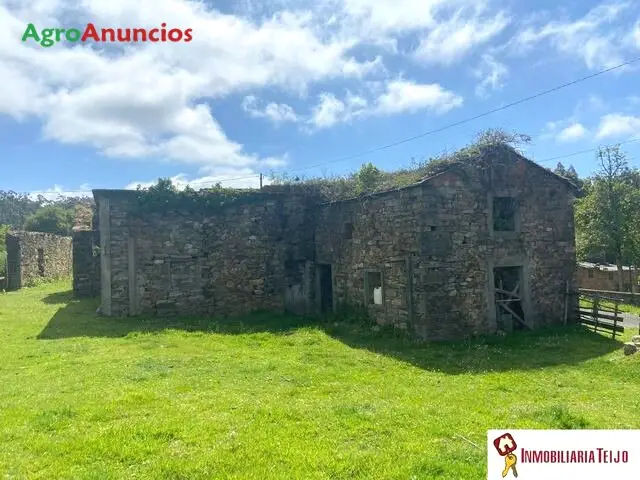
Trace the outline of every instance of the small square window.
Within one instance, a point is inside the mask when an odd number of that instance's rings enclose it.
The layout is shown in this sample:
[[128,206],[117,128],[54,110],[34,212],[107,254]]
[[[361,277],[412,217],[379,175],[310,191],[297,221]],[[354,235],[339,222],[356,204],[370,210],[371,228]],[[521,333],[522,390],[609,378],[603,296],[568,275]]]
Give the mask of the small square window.
[[346,239],[352,239],[353,235],[353,227],[352,223],[344,223],[343,228],[343,238]]
[[381,272],[370,271],[372,272],[366,272],[365,280],[366,300],[367,305],[383,305],[382,280],[382,276]]
[[494,231],[502,231],[507,232],[516,230],[516,212],[517,208],[516,201],[513,197],[493,197],[493,227]]
[[435,231],[437,230],[437,226],[433,225],[429,225],[428,227],[428,231]]

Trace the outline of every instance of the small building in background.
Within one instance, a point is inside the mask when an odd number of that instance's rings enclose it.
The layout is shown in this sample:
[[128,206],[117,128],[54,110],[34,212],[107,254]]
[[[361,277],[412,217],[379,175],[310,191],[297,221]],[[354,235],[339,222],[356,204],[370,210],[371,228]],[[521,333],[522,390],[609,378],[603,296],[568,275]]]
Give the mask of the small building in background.
[[35,285],[44,280],[52,280],[72,276],[72,238],[48,233],[17,231],[8,233],[6,237],[7,253],[7,290],[14,290]]
[[612,264],[601,264],[586,262],[578,262],[578,288],[585,289],[612,291],[636,292],[639,290],[638,285],[640,277],[638,269],[628,266],[623,266],[623,281],[620,290],[618,286],[618,277],[617,266]]

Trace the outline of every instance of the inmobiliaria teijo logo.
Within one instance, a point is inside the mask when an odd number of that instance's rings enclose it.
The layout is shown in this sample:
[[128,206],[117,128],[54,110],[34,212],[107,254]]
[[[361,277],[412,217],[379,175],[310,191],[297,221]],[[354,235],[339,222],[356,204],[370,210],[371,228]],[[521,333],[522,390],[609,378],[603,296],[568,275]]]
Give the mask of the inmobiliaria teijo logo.
[[101,43],[140,42],[190,42],[192,38],[192,28],[185,29],[175,28],[167,29],[167,24],[163,22],[159,28],[98,28],[92,23],[88,23],[82,31],[76,28],[44,28],[39,32],[33,23],[29,23],[22,37],[22,41],[26,42],[31,39],[44,47],[51,47],[57,42],[65,40],[72,43],[80,41],[85,42],[91,41]]

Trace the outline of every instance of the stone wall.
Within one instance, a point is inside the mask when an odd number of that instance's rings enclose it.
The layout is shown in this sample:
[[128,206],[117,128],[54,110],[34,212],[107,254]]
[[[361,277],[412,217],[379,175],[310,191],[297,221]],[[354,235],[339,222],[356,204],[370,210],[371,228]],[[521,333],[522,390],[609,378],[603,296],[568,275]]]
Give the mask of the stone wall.
[[[580,288],[586,289],[612,291],[618,291],[618,274],[617,270],[607,269],[600,269],[599,267],[587,268],[578,264],[578,284]],[[640,278],[640,272],[636,270],[632,270],[625,266],[622,274],[623,278],[622,291],[632,292],[632,288],[637,291]]]
[[139,216],[132,213],[132,192],[95,192],[100,210],[100,227],[102,242],[103,312],[113,315],[133,315],[143,313],[162,315],[182,314],[217,315],[241,314],[260,309],[284,310],[286,297],[294,311],[306,310],[308,291],[304,281],[304,264],[313,252],[311,216],[313,204],[310,197],[274,192],[261,193],[258,200],[228,207],[208,215],[173,211]]
[[72,237],[64,237],[52,234],[37,232],[12,232],[7,235],[8,289],[12,290],[33,285],[42,279],[51,280],[70,276],[72,272]]
[[[566,291],[576,291],[573,201],[575,192],[565,181],[507,149],[495,151],[482,169],[463,164],[408,188],[322,205],[312,192],[290,187],[268,187],[250,202],[207,214],[171,211],[144,215],[132,214],[135,191],[96,191],[102,244],[101,270],[102,310],[109,315],[159,314],[240,315],[257,309],[290,310],[299,313],[330,310],[345,306],[364,306],[378,323],[395,325],[423,339],[440,340],[490,333],[504,327],[502,316],[497,319],[495,297],[496,277],[504,268],[516,268],[526,326],[532,328],[564,322]],[[497,232],[494,227],[494,202],[497,197],[511,197],[515,203],[514,231]],[[566,306],[568,321],[572,321],[577,300],[574,295]]]
[[[319,218],[316,238],[317,262],[331,264],[333,276],[333,297],[337,303],[364,305],[379,323],[412,329],[421,338],[439,340],[493,332],[498,328],[493,294],[494,268],[512,266],[521,267],[524,298],[525,319],[531,328],[563,322],[566,283],[572,292],[576,285],[572,194],[561,180],[516,156],[499,161],[488,172],[464,167],[438,175],[418,186],[351,201],[325,205]],[[518,232],[493,232],[492,196],[513,196],[518,202]],[[383,305],[370,304],[366,299],[366,277],[370,271],[380,272],[383,279]],[[574,309],[568,308],[570,318]]]
[[79,297],[91,297],[100,295],[100,271],[99,232],[90,230],[79,230],[73,232],[72,240],[73,248],[73,286],[74,296]]

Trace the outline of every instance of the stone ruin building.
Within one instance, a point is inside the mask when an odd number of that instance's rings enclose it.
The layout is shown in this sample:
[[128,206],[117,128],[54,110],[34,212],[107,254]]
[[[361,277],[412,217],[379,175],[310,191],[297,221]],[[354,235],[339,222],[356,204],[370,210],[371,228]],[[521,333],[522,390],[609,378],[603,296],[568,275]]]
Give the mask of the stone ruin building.
[[576,299],[565,293],[577,290],[576,281],[573,201],[579,191],[571,182],[536,164],[506,146],[482,147],[475,161],[455,162],[414,185],[347,200],[328,202],[299,186],[270,186],[247,194],[247,200],[209,213],[186,210],[138,214],[135,209],[137,192],[124,190],[94,190],[98,210],[100,254],[100,279],[101,312],[108,316],[165,315],[234,316],[260,309],[287,310],[302,314],[333,311],[344,306],[363,306],[378,323],[409,330],[417,337],[429,340],[451,339],[520,328],[533,328],[573,321]]
[[43,280],[51,280],[70,276],[72,271],[72,238],[48,233],[25,231],[11,231],[6,235],[7,257],[7,290],[14,290],[34,285]]

